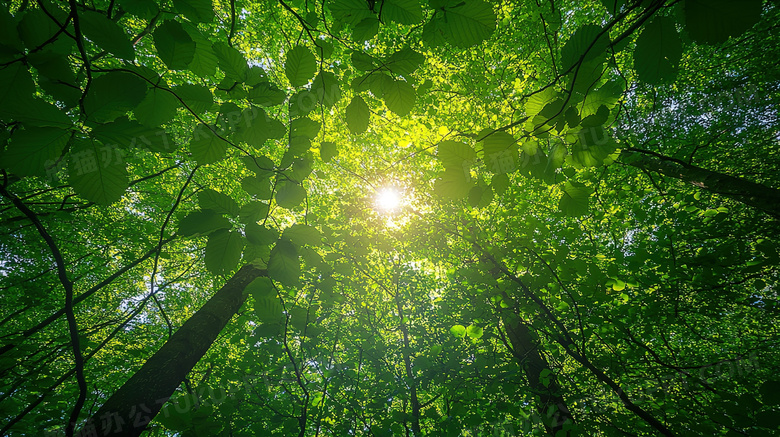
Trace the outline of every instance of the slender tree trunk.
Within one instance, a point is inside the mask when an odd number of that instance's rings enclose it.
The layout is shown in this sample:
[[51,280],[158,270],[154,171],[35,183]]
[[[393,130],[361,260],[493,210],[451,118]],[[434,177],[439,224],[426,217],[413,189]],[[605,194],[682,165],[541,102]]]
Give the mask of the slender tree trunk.
[[403,342],[404,346],[403,355],[406,375],[411,385],[410,392],[412,408],[412,429],[415,437],[421,437],[422,433],[420,424],[421,408],[417,391],[417,381],[416,381],[409,352],[410,348],[408,327],[404,321],[404,317],[403,306],[399,296],[399,292],[396,292],[395,299],[396,304],[400,320],[401,320],[400,327],[403,337]]
[[647,151],[629,148],[625,155],[625,163],[640,169],[661,174],[665,176],[677,179],[706,190],[732,199],[758,209],[776,218],[780,218],[780,190],[769,187],[737,177],[701,168],[676,159]]
[[140,435],[191,370],[207,351],[219,334],[243,304],[246,298],[243,292],[246,286],[255,279],[267,275],[267,272],[246,264],[207,302],[177,330],[161,348],[121,387],[100,408],[88,421],[84,433],[86,435],[131,437]]
[[508,317],[504,319],[508,337],[512,346],[512,351],[519,365],[524,369],[530,388],[540,396],[540,402],[537,406],[537,410],[548,433],[552,436],[570,435],[557,433],[563,430],[563,424],[573,424],[574,420],[566,404],[554,374],[546,360],[539,352],[537,343],[533,338],[527,325],[521,319],[512,317],[516,320],[510,321]]

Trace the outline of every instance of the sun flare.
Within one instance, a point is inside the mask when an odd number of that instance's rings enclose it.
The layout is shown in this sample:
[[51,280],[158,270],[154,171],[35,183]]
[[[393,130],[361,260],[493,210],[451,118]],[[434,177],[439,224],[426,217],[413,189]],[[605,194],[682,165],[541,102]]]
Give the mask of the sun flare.
[[387,187],[378,190],[376,194],[376,206],[378,210],[386,212],[392,211],[400,206],[402,197],[400,192],[395,188]]

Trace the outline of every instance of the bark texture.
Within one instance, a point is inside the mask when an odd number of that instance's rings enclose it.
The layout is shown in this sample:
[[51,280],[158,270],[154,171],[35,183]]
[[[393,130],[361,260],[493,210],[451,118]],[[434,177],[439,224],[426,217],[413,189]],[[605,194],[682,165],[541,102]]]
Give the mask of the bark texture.
[[526,324],[518,319],[505,324],[507,330],[507,334],[513,349],[513,355],[524,370],[530,387],[540,398],[537,411],[541,418],[548,433],[552,436],[569,436],[568,432],[563,431],[563,424],[573,424],[574,420],[566,404],[554,374],[546,360],[539,352],[537,344],[532,335],[530,330]]
[[780,218],[780,190],[769,187],[737,177],[701,168],[670,157],[638,151],[630,151],[625,156],[625,163],[634,167],[680,180],[700,188],[732,199],[758,209],[776,218]]
[[266,271],[246,264],[201,308],[183,324],[157,352],[126,382],[114,393],[92,417],[83,432],[86,435],[131,437],[140,435],[191,370],[207,351],[219,334],[243,304],[246,298],[243,292],[246,286],[255,279],[267,275]]

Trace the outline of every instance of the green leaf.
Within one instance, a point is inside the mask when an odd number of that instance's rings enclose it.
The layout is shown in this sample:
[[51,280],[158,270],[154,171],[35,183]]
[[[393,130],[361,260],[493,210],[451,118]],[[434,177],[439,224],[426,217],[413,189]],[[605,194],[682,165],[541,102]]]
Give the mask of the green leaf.
[[24,45],[19,36],[16,17],[11,15],[7,8],[0,9],[0,61],[4,62],[9,61],[23,55]]
[[285,101],[287,97],[286,93],[275,85],[269,82],[263,82],[253,87],[249,92],[249,98],[252,102],[262,106],[274,106],[279,105]]
[[370,110],[361,96],[355,96],[347,107],[346,110],[346,119],[348,127],[351,133],[356,134],[360,134],[366,131],[369,125],[370,115]]
[[480,185],[473,186],[469,191],[468,200],[469,204],[474,208],[483,208],[489,205],[492,201],[494,197],[493,191],[491,186],[480,183]]
[[394,53],[388,58],[385,60],[384,65],[392,72],[404,76],[409,76],[426,61],[425,56],[407,47]]
[[469,165],[476,160],[477,155],[473,148],[465,143],[449,140],[445,140],[439,144],[437,157],[441,161],[445,168],[451,168],[463,170],[467,169],[466,165]]
[[567,92],[572,92],[584,95],[589,93],[601,82],[605,75],[605,57],[603,56],[583,63],[572,71],[566,77],[566,83],[565,88]]
[[5,106],[22,99],[29,99],[34,91],[35,87],[30,73],[22,62],[17,62],[3,67],[0,71],[0,102]]
[[332,72],[322,71],[315,77],[310,90],[317,96],[317,100],[325,107],[329,108],[335,105],[341,98],[342,93],[336,77]]
[[333,142],[322,142],[320,145],[320,155],[322,160],[327,163],[331,161],[335,157],[339,155],[338,146]]
[[178,234],[187,237],[193,236],[206,235],[214,231],[222,229],[229,229],[231,225],[228,219],[212,210],[198,210],[190,213],[179,221]]
[[450,328],[450,333],[456,337],[461,338],[465,337],[467,332],[466,327],[462,326],[464,325],[455,325]]
[[120,199],[128,187],[129,181],[125,162],[121,153],[115,147],[105,146],[95,140],[77,140],[70,152],[68,169],[69,177],[69,183],[80,197],[100,205],[108,205]]
[[231,120],[231,122],[238,123],[235,140],[246,142],[246,143],[257,148],[261,148],[268,139],[283,137],[286,131],[285,126],[280,122],[268,116],[264,110],[254,107],[245,109],[237,121]]
[[364,19],[370,17],[373,13],[369,10],[367,2],[363,0],[334,0],[331,2],[327,2],[332,15],[335,19],[347,24],[355,25]]
[[253,223],[264,219],[268,215],[269,209],[269,204],[257,201],[252,201],[240,208],[239,217],[239,221],[242,223]]
[[286,209],[292,209],[300,205],[305,199],[307,194],[305,189],[297,183],[286,181],[281,183],[277,186],[277,190],[275,198],[278,205]]
[[185,108],[197,114],[205,112],[211,109],[214,104],[213,96],[210,90],[204,86],[192,84],[184,84],[174,88],[173,90],[175,95],[179,97],[184,102]]
[[321,124],[306,117],[301,117],[293,120],[290,124],[290,137],[304,137],[310,139],[315,139],[321,128]]
[[241,159],[247,168],[255,173],[259,177],[266,177],[270,175],[273,171],[274,165],[273,161],[269,158],[260,154],[255,156],[243,156]]
[[596,113],[581,119],[580,123],[583,127],[587,128],[591,128],[599,126],[605,124],[609,117],[610,111],[605,105],[601,105],[598,109]]
[[10,144],[2,155],[2,166],[21,176],[47,175],[47,167],[53,166],[62,153],[72,134],[69,130],[47,127],[41,128],[18,130],[11,135]]
[[588,213],[589,205],[589,197],[593,192],[593,190],[580,183],[572,182],[566,182],[563,188],[563,194],[559,203],[559,209],[565,214],[572,217],[578,217]]
[[130,120],[126,117],[121,117],[114,121],[96,126],[91,130],[91,135],[105,144],[117,146],[121,148],[133,151],[143,149],[147,149],[157,152],[172,152],[178,147],[178,143],[163,129],[143,125],[134,120]]
[[395,80],[384,91],[383,98],[388,108],[398,116],[404,116],[411,112],[416,100],[416,94],[414,88],[404,80]]
[[466,169],[460,168],[447,168],[434,183],[434,193],[439,196],[447,200],[458,200],[467,198],[470,190],[473,185],[470,176],[466,173]]
[[554,142],[550,150],[542,177],[543,181],[548,184],[554,184],[558,182],[558,171],[562,166],[567,156],[567,149],[565,145],[559,142]]
[[718,44],[724,42],[730,37],[737,37],[749,29],[761,19],[763,0],[742,0],[738,1],[728,0],[688,0],[684,2],[685,22],[687,32],[694,41],[704,44]]
[[444,45],[448,42],[445,36],[445,28],[446,24],[443,19],[434,16],[432,20],[423,26],[422,40],[427,46],[434,47],[439,47]]
[[184,23],[183,27],[195,43],[196,47],[192,61],[188,65],[189,70],[202,78],[206,77],[213,76],[218,66],[218,60],[210,41],[205,37],[201,33],[195,26],[190,23]]
[[231,198],[225,194],[216,191],[212,189],[206,189],[199,192],[197,196],[200,208],[204,210],[212,210],[219,214],[226,214],[232,217],[236,217],[240,214],[240,209],[237,203]]
[[261,277],[252,281],[245,289],[245,293],[251,295],[255,300],[268,299],[277,299],[277,292],[270,278],[266,277]]
[[610,109],[614,107],[624,92],[624,88],[622,84],[616,81],[611,81],[601,86],[598,90],[589,92],[581,106],[580,113],[580,117],[584,118],[597,113],[601,106],[604,106]]
[[6,102],[0,107],[0,119],[9,122],[18,122],[28,126],[42,126],[66,128],[70,127],[72,123],[71,119],[61,110],[56,106],[48,102],[41,99],[34,99],[28,97],[20,99]]
[[573,146],[571,158],[575,163],[582,167],[587,167],[602,165],[609,155],[615,152],[617,145],[613,139],[609,137],[606,130],[602,126],[598,126],[577,132],[577,140]]
[[388,89],[393,85],[394,81],[395,80],[388,75],[383,73],[373,73],[368,78],[368,85],[371,92],[374,96],[378,98],[382,98]]
[[311,146],[311,141],[305,137],[300,136],[296,137],[291,137],[289,147],[282,158],[279,167],[284,168],[288,168],[292,165],[296,158],[308,152]]
[[291,97],[289,102],[290,104],[289,111],[290,117],[295,117],[304,116],[308,114],[317,107],[318,99],[316,95],[309,90],[305,89],[301,89]]
[[483,328],[480,327],[475,325],[470,325],[466,330],[466,334],[470,337],[476,339],[481,338],[483,335]]
[[[18,33],[27,48],[33,50],[43,45],[53,38],[60,30],[60,26],[55,23],[56,20],[61,23],[65,22],[67,13],[56,7],[49,7],[45,13],[41,8],[37,8],[26,11],[18,27]],[[61,34],[61,37],[55,41],[53,45],[57,46],[57,50],[66,53],[70,52],[70,48],[75,41]],[[50,18],[51,15],[54,19]]]
[[224,72],[226,77],[234,80],[238,82],[242,82],[246,79],[249,69],[246,59],[238,50],[222,42],[218,42],[211,45],[218,60],[219,68]]
[[133,109],[144,99],[147,90],[146,83],[143,79],[133,74],[124,72],[109,72],[94,78],[84,101],[85,112],[90,119],[99,122],[111,121]]
[[[257,317],[262,324],[261,326],[265,327],[269,325],[274,327],[281,326],[281,322],[284,318],[283,311],[283,307],[279,299],[274,296],[274,297],[255,300],[254,310]],[[279,328],[271,331],[278,334]]]
[[503,195],[508,189],[510,183],[508,175],[504,173],[500,174],[496,174],[492,177],[491,181],[491,185],[493,189],[493,191],[499,195]]
[[291,170],[288,174],[290,179],[295,182],[300,183],[307,178],[311,174],[312,170],[313,159],[310,154],[307,154],[302,157],[295,159],[292,166]]
[[655,85],[672,81],[676,78],[678,71],[678,64],[682,57],[682,42],[676,30],[674,21],[667,17],[657,17],[647,26],[637,40],[634,56],[634,65],[639,79],[644,82]]
[[525,105],[526,115],[532,117],[540,113],[545,106],[551,102],[559,98],[560,94],[551,87],[550,87],[529,97]]
[[351,63],[354,68],[361,71],[371,71],[376,68],[375,64],[376,60],[375,58],[363,52],[358,51],[354,51],[351,55]]
[[158,88],[154,88],[147,93],[146,97],[139,104],[134,111],[136,119],[143,124],[152,127],[159,126],[168,122],[176,116],[177,110],[181,105],[179,100],[169,91]]
[[248,241],[253,244],[260,246],[268,246],[278,239],[279,235],[276,231],[256,223],[248,223],[245,227],[245,233]]
[[168,68],[172,70],[185,70],[193,60],[197,46],[190,36],[184,29],[180,23],[172,20],[166,20],[154,30],[153,38],[158,55]]
[[[67,56],[50,50],[42,50],[28,55],[28,61],[38,72],[38,82],[41,88],[57,100],[61,101],[67,107],[72,107],[77,105],[81,96],[81,92],[74,73],[72,69],[71,63]],[[24,93],[27,95],[21,95],[22,99],[30,94]],[[25,86],[20,84],[23,91]],[[0,95],[5,94],[1,90]],[[16,65],[20,66],[23,64],[19,63]],[[14,68],[13,65],[8,68]],[[1,71],[0,75],[4,75]]]
[[371,40],[378,32],[380,21],[373,17],[369,17],[364,19],[357,23],[353,29],[352,36],[352,40],[357,42],[361,42]]
[[299,246],[308,245],[313,246],[317,246],[321,245],[323,236],[317,229],[312,226],[301,224],[295,224],[283,230],[282,238],[286,239]]
[[519,164],[519,160],[517,139],[513,136],[503,131],[498,131],[491,134],[482,140],[482,157],[485,164],[489,171],[493,173],[507,173],[515,171]]
[[270,182],[266,178],[258,177],[250,177],[252,176],[242,179],[241,184],[242,188],[249,194],[257,197],[261,199],[270,199],[272,192]]
[[419,0],[384,0],[381,9],[381,19],[392,21],[404,25],[410,25],[419,23],[423,17],[422,7]]
[[[776,410],[766,410],[755,414],[755,423],[746,418],[743,423],[751,425],[755,424],[757,426],[768,429],[773,431],[760,434],[757,432],[751,433],[751,435],[756,435],[760,437],[776,436],[776,432],[780,427],[780,411]],[[728,437],[733,437],[735,433]]]
[[332,56],[334,50],[334,46],[332,42],[323,39],[319,39],[314,42],[316,48],[314,49],[315,55],[319,58],[326,59]]
[[244,240],[240,234],[223,229],[214,232],[209,235],[205,251],[205,264],[208,271],[214,274],[220,275],[228,273],[235,269],[240,259],[244,246]]
[[154,0],[120,0],[119,4],[121,8],[131,14],[143,19],[149,20],[156,16],[159,12],[159,7]]
[[617,291],[623,291],[626,287],[627,284],[623,281],[619,279],[611,279],[611,284],[609,280],[608,282],[607,280],[607,285],[611,285],[612,290]]
[[482,0],[465,0],[450,7],[446,7],[441,17],[438,21],[444,36],[449,42],[458,47],[466,48],[480,43],[491,36],[496,26],[496,16],[490,3]]
[[279,240],[271,252],[268,264],[268,273],[271,278],[287,286],[294,286],[298,285],[301,272],[300,262],[296,247],[290,242],[283,240]]
[[298,87],[307,84],[316,72],[317,68],[316,59],[310,50],[303,46],[296,46],[287,52],[285,64],[285,74],[293,87]]
[[132,61],[135,57],[134,47],[122,28],[118,24],[111,20],[104,14],[93,11],[86,10],[79,13],[79,20],[81,29],[84,35],[99,46],[117,57],[125,60]]
[[192,22],[199,23],[204,22],[208,23],[214,20],[215,15],[213,7],[212,0],[173,0],[174,7]]
[[210,129],[207,126],[200,124],[193,130],[193,137],[189,144],[189,148],[193,158],[201,165],[211,164],[222,160],[225,156],[228,145],[226,141],[219,137]]
[[567,71],[580,61],[587,62],[595,59],[600,56],[605,54],[607,48],[610,42],[607,33],[600,26],[589,24],[581,27],[572,35],[561,50],[561,65],[562,71]]

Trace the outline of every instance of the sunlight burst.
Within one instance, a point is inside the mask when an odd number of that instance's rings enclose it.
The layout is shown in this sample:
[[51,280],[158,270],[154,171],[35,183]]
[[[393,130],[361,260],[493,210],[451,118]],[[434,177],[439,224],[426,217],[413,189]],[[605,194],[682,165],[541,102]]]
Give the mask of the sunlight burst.
[[376,196],[376,206],[380,211],[384,211],[388,212],[393,210],[399,207],[401,203],[401,193],[395,188],[390,187],[386,187],[381,189],[377,191]]

